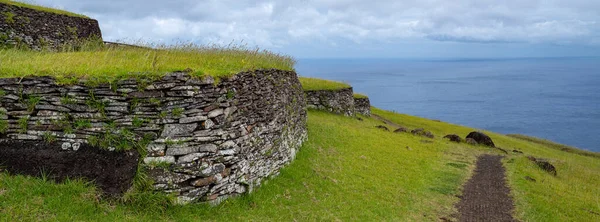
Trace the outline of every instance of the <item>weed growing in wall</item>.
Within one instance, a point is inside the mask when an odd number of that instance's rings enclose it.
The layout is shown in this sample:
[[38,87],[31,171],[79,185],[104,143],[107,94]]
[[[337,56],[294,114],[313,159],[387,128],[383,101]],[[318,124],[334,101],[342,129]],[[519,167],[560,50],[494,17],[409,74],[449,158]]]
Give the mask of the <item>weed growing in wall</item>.
[[2,119],[1,121],[0,119],[0,133],[2,134],[6,133],[7,129],[8,131],[9,125],[9,124],[7,120]]
[[2,12],[3,17],[4,15],[4,20],[7,24],[12,25],[15,23],[15,16],[16,16],[13,12],[7,11],[6,12]]
[[18,121],[19,131],[17,132],[22,133],[26,133],[28,128],[28,124],[29,118],[28,116],[26,117],[21,117]]

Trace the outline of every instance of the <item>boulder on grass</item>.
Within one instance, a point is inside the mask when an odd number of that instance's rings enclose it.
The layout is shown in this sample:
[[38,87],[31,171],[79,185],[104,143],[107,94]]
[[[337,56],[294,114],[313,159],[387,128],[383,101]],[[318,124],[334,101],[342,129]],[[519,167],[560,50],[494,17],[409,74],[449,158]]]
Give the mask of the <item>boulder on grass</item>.
[[400,127],[397,129],[393,131],[396,133],[409,132],[409,129],[404,127]]
[[552,165],[549,161],[544,159],[532,157],[533,156],[529,156],[528,159],[536,163],[540,168],[554,176],[558,176],[557,175],[556,167]]
[[434,136],[431,132],[427,131],[422,128],[417,128],[419,129],[415,129],[410,132],[415,135],[422,136],[430,138],[434,138]]
[[387,128],[388,127],[382,125],[378,125],[378,126],[375,127],[381,129],[383,130],[388,131],[390,130]]
[[483,133],[475,131],[468,134],[466,138],[471,138],[475,140],[478,144],[482,144],[486,146],[493,147],[495,147],[495,145],[490,137]]
[[465,142],[468,144],[473,145],[478,145],[477,141],[473,140],[475,139],[470,138],[466,138]]
[[442,138],[446,138],[453,142],[457,142],[458,143],[462,142],[462,138],[459,136],[455,134],[450,134],[445,136]]

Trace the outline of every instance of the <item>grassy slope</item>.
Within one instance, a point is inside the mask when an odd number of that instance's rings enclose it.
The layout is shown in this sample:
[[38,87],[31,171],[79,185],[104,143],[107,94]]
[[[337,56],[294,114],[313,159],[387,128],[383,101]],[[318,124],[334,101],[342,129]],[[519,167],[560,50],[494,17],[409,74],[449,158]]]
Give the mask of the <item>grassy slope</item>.
[[[600,159],[561,151],[540,143],[533,142],[490,132],[484,132],[492,137],[497,146],[510,150],[517,149],[523,151],[525,155],[511,154],[504,159],[508,180],[517,206],[515,215],[522,220],[531,221],[600,221]],[[464,137],[474,129],[455,125],[427,120],[380,110],[374,108],[374,114],[379,114],[395,122],[408,127],[422,127],[442,136],[447,134],[454,133]],[[546,158],[557,167],[558,177],[553,177],[541,170],[525,157],[529,155]],[[535,183],[524,180],[527,175],[537,180]]]
[[227,48],[192,46],[169,47],[162,50],[158,50],[147,48],[115,47],[99,47],[90,42],[91,49],[86,51],[70,52],[25,51],[12,49],[8,50],[0,50],[0,78],[49,75],[58,78],[60,83],[68,83],[73,80],[86,79],[94,79],[100,82],[109,82],[119,79],[142,76],[151,77],[161,76],[168,72],[179,71],[191,69],[194,76],[209,75],[215,77],[226,77],[244,71],[259,69],[268,69],[272,68],[286,70],[293,70],[294,60],[290,57],[272,53],[267,51],[260,51],[241,48]]
[[299,77],[300,81],[305,91],[324,90],[337,90],[344,89],[352,87],[351,86],[345,83],[322,79],[305,77]]
[[33,4],[10,0],[0,0],[0,3],[3,3],[17,6],[22,7],[33,9],[40,11],[43,11],[58,14],[72,16],[77,17],[88,18],[87,16],[70,12],[62,10],[47,7],[36,5]]
[[[421,221],[434,221],[454,213],[453,203],[457,202],[461,184],[465,182],[473,167],[476,155],[486,152],[494,152],[487,148],[455,144],[439,138],[447,133],[456,133],[463,136],[473,129],[375,109],[373,111],[399,124],[412,128],[423,127],[434,132],[437,137],[429,144],[425,139],[408,134],[398,134],[373,128],[383,123],[368,117],[363,121],[316,111],[309,111],[309,139],[302,148],[294,162],[283,170],[279,176],[269,181],[250,195],[228,200],[217,207],[209,207],[205,205],[192,205],[163,208],[117,204],[98,201],[93,190],[76,181],[58,185],[27,177],[0,175],[0,221],[20,219],[93,220],[111,221],[118,220],[160,220],[195,221],[199,220],[286,221],[296,220]],[[511,155],[505,159],[509,181],[517,202],[517,216],[522,219],[536,221],[597,221],[599,217],[582,209],[600,212],[598,203],[600,164],[596,159],[546,148],[542,145],[497,134],[489,133],[498,145],[505,148],[517,147],[526,153],[551,159],[559,169],[559,175],[556,179],[543,172],[521,155]],[[522,178],[527,175],[538,179],[537,183],[527,182]]]

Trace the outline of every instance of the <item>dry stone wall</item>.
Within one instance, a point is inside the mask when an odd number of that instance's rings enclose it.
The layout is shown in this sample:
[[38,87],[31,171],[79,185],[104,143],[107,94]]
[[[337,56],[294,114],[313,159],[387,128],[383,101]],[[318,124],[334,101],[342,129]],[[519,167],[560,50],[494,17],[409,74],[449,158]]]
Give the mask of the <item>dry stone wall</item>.
[[353,92],[353,88],[345,88],[347,89],[333,90],[321,90],[305,91],[306,98],[307,102],[307,107],[310,108],[324,110],[331,112],[348,116],[353,116],[355,111]]
[[0,47],[23,46],[34,49],[51,48],[57,47],[74,40],[94,37],[95,38],[101,38],[101,32],[97,21],[93,19],[57,14],[49,12],[40,11],[24,7],[15,6],[10,4],[0,3]]
[[354,98],[354,104],[356,113],[363,114],[361,115],[370,116],[371,114],[371,112],[370,107],[371,109],[370,101],[368,97],[363,97],[365,98]]
[[[181,202],[200,201],[218,202],[224,198],[250,191],[268,177],[278,174],[280,168],[290,162],[307,136],[306,127],[306,103],[301,86],[294,71],[258,70],[251,72],[243,72],[215,84],[212,78],[197,79],[180,72],[168,74],[162,79],[151,82],[129,79],[112,84],[93,87],[82,85],[59,86],[50,78],[1,79],[0,128],[3,138],[0,142],[0,154],[6,152],[8,144],[46,141],[47,147],[43,153],[30,152],[23,155],[52,156],[89,150],[89,146],[124,155],[136,156],[123,150],[141,148],[141,162],[153,182],[154,190],[175,194]],[[0,164],[8,162],[6,155],[0,155]],[[13,148],[12,156],[17,156]]]

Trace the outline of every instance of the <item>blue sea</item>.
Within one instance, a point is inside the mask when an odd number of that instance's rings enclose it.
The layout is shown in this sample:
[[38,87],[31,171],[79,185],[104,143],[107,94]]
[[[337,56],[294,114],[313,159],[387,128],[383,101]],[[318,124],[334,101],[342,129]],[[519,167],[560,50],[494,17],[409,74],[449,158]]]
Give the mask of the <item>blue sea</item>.
[[300,76],[316,77],[346,82],[354,86],[354,91],[368,95],[373,106],[402,113],[508,134],[512,133],[530,135],[589,150],[600,152],[600,58],[538,58],[534,59],[467,59],[445,60],[438,59],[426,60],[391,59],[299,59],[296,69]]

